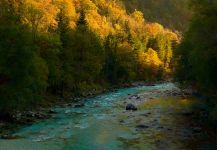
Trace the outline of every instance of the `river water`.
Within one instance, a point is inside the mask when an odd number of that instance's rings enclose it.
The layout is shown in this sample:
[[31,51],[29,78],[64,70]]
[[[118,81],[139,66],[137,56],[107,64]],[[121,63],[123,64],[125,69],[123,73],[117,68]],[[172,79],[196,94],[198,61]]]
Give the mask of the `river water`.
[[173,97],[164,97],[159,94],[153,98],[144,102],[138,106],[138,111],[133,112],[125,110],[124,100],[130,95],[143,93],[150,94],[154,91],[169,90],[176,88],[174,84],[170,83],[167,83],[154,86],[144,86],[120,89],[114,92],[107,93],[93,98],[87,99],[84,101],[85,106],[80,108],[75,108],[71,106],[58,106],[53,109],[58,113],[51,118],[34,124],[30,126],[25,126],[13,134],[22,138],[11,140],[0,140],[0,150],[182,150],[189,149],[189,142],[193,137],[191,128],[189,128],[185,125],[185,121],[180,114],[184,111],[188,111],[191,101]]

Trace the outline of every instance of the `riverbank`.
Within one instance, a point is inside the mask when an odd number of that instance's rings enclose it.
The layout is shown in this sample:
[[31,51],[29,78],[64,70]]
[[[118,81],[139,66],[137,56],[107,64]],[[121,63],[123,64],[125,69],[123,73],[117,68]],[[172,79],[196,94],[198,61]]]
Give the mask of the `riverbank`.
[[[64,108],[68,107],[77,109],[78,108],[82,108],[85,106],[86,100],[92,98],[90,97],[95,97],[104,93],[114,92],[121,88],[119,87],[114,87],[109,89],[105,89],[101,92],[93,93],[82,97],[78,97],[71,99],[63,100],[57,100],[50,104],[43,107],[39,107],[39,109],[29,111],[19,112],[13,116],[14,118],[13,122],[0,122],[1,131],[0,135],[2,139],[15,139],[20,138],[12,134],[21,127],[26,126],[30,126],[35,123],[48,119],[53,118],[58,112],[53,108],[60,107]],[[134,87],[141,87],[146,86],[150,88],[150,89],[141,93],[135,94],[128,94],[124,99],[119,105],[125,110],[125,109],[129,111],[129,114],[133,111],[137,110],[142,107],[144,103],[153,101],[161,97],[169,98],[170,97],[187,100],[187,99],[192,98],[193,94],[192,90],[188,89],[182,90],[175,86],[169,89],[165,88],[155,88],[160,84],[154,83],[137,82],[130,85],[121,86],[125,88]],[[195,105],[192,109],[186,112],[182,112],[182,115],[186,117],[190,120],[195,120],[196,117],[198,121],[199,120],[205,120],[208,116],[208,112],[204,109],[204,105],[198,104],[200,105]],[[202,127],[195,126],[191,128],[195,128],[196,132],[202,132]],[[211,123],[204,125],[206,129],[209,127]],[[214,129],[209,129],[210,131]],[[202,116],[199,114],[203,114]]]
[[[113,86],[106,89],[88,91],[85,95],[85,92],[82,96],[78,97],[76,97],[65,99],[60,97],[52,96],[48,98],[53,100],[48,100],[49,103],[44,104],[39,106],[34,109],[25,111],[18,111],[14,114],[10,120],[0,120],[0,126],[1,130],[0,133],[0,137],[3,139],[15,139],[19,137],[13,136],[12,137],[12,133],[18,129],[23,126],[29,126],[34,123],[39,122],[39,121],[51,118],[57,113],[53,108],[57,106],[63,107],[67,107],[68,106],[76,108],[83,107],[86,99],[100,95],[104,93],[112,92],[117,90],[121,88],[138,87],[146,86],[153,87],[158,84],[161,84],[165,82],[161,82],[149,83],[138,81],[140,82],[135,82],[128,84],[124,84],[117,86]],[[139,103],[142,103],[147,100],[157,98],[155,97],[162,96],[185,96],[185,94],[181,92],[180,88],[175,88],[171,90],[159,90],[153,91],[147,95],[146,93],[142,93],[138,95],[130,95],[126,99],[123,104],[123,107],[129,103],[135,105],[139,105]]]
[[[181,118],[185,121],[181,122],[185,128],[191,129],[191,133],[186,134],[182,133],[182,137],[184,137],[190,140],[187,148],[200,149],[204,149],[215,150],[217,143],[217,121],[212,119],[208,106],[204,103],[205,99],[199,94],[195,94],[196,92],[191,89],[180,89],[176,87],[170,90],[164,89],[160,90],[156,90],[149,92],[144,92],[139,94],[129,95],[125,100],[122,105],[123,107],[126,106],[126,109],[132,111],[128,113],[128,116],[135,117],[140,115],[148,117],[153,113],[151,112],[147,112],[143,114],[140,112],[139,114],[135,111],[140,110],[145,108],[149,109],[155,105],[159,105],[160,102],[161,107],[166,106],[169,112],[171,108],[176,107],[177,103],[186,107],[188,109],[183,109],[178,113]],[[142,130],[150,127],[149,125],[141,123],[137,125],[137,129]],[[177,115],[171,110],[170,114],[173,114],[173,117]],[[163,129],[166,128],[162,125],[158,127]],[[171,129],[169,127],[168,132],[171,132]],[[163,102],[159,99],[164,99],[164,102]],[[120,121],[123,122],[125,121]]]
[[[75,107],[75,105],[60,105],[51,109],[55,112],[50,118],[36,122],[31,125],[23,126],[14,132],[10,136],[6,136],[3,141],[0,138],[0,144],[4,149],[9,150],[16,148],[16,150],[42,150],[51,149],[55,150],[66,149],[81,149],[85,150],[96,149],[116,149],[120,150],[129,149],[182,149],[189,150],[194,148],[198,149],[204,146],[208,146],[210,150],[212,150],[214,143],[215,145],[213,129],[205,127],[205,122],[206,114],[201,110],[195,111],[200,104],[200,100],[192,98],[182,95],[182,91],[177,88],[174,84],[169,83],[148,86],[144,86],[118,89],[112,92],[105,93],[95,97],[86,99],[83,104]],[[130,103],[136,106],[137,110],[126,110],[126,105]],[[204,116],[203,122],[200,115],[200,114]]]
[[[139,81],[138,82],[128,83],[123,84],[119,85],[108,86],[107,88],[101,88],[97,90],[96,89],[89,91],[84,92],[79,96],[64,98],[59,96],[51,95],[47,95],[45,98],[45,102],[47,103],[42,103],[37,105],[37,107],[23,111],[18,111],[11,116],[5,116],[4,119],[0,119],[0,129],[1,127],[0,134],[0,138],[5,139],[15,139],[19,137],[14,136],[10,135],[18,129],[23,126],[30,125],[39,121],[51,118],[56,114],[55,110],[51,109],[57,106],[64,107],[70,106],[76,108],[85,106],[84,105],[85,99],[86,99],[110,92],[115,91],[121,88],[135,87],[140,86],[152,86],[156,84],[158,83],[151,83],[150,83]],[[164,82],[159,82],[159,83],[163,83]]]

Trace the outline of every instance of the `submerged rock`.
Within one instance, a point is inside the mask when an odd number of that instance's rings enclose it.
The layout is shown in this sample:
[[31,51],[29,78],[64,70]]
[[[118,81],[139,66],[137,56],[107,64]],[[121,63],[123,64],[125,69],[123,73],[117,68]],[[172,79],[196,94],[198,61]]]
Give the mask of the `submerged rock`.
[[12,140],[22,138],[20,136],[14,135],[3,135],[2,134],[1,139]]
[[142,124],[139,125],[137,125],[136,128],[141,129],[145,129],[150,127]]
[[135,105],[131,104],[127,104],[126,106],[126,110],[131,110],[136,111],[137,109],[137,107]]
[[185,111],[181,113],[183,114],[181,115],[186,116],[191,116],[195,113],[191,112]]
[[137,81],[139,82],[134,82],[133,81],[132,86],[142,86],[146,85],[146,83],[142,81]]
[[66,105],[70,107],[74,105],[72,103],[68,103],[70,104],[68,104]]
[[145,86],[155,86],[155,84],[153,83],[146,83]]
[[122,123],[126,122],[123,120],[118,121],[121,123]]
[[57,114],[57,112],[55,110],[51,109],[47,112],[50,114]]
[[80,104],[78,104],[74,105],[74,108],[78,108],[86,106],[82,103]]
[[26,112],[25,116],[28,117],[35,117],[35,113],[31,111],[27,111],[29,112]]
[[96,108],[101,107],[99,106],[101,105],[97,104],[93,106],[95,107],[93,108]]
[[161,126],[156,127],[159,129],[163,129],[165,127]]
[[198,127],[194,127],[193,130],[194,133],[198,133],[202,132],[202,128]]
[[47,119],[51,116],[50,115],[43,113],[39,113],[39,112],[35,114],[35,118],[40,119]]
[[147,112],[149,113],[140,114],[140,116],[144,116],[147,117],[151,115],[151,112]]
[[141,98],[139,96],[135,98],[137,99],[137,100]]

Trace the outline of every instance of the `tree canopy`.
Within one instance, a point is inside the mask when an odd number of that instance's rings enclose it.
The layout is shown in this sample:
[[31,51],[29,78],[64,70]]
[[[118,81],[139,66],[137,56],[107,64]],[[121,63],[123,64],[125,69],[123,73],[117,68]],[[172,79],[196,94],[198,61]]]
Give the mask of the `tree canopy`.
[[99,90],[109,85],[117,85],[138,80],[153,81],[163,79],[167,79],[172,70],[171,65],[174,47],[179,41],[179,35],[157,23],[150,23],[146,21],[142,12],[137,10],[130,13],[124,7],[122,1],[112,0],[20,0],[15,0],[11,1],[3,0],[0,3],[0,98],[0,111],[9,112],[27,108],[39,103],[47,95],[52,94],[61,96],[67,98],[78,95],[83,95],[91,90]]

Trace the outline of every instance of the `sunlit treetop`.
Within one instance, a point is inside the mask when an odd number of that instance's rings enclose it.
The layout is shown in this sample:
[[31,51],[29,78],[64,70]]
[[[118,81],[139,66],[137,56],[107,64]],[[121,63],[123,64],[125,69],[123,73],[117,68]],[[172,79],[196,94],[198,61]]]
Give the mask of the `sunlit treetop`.
[[23,5],[23,10],[22,19],[24,23],[28,24],[33,28],[37,30],[41,30],[46,31],[51,27],[55,28],[57,25],[56,17],[59,11],[59,10],[52,2],[54,1],[50,0],[24,0]]

